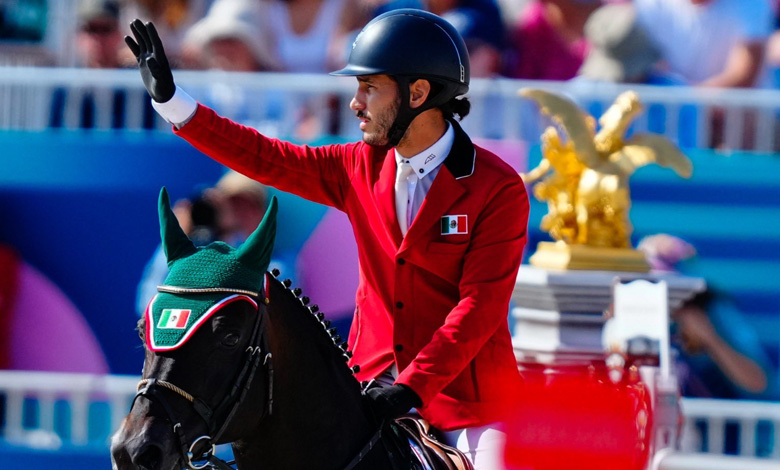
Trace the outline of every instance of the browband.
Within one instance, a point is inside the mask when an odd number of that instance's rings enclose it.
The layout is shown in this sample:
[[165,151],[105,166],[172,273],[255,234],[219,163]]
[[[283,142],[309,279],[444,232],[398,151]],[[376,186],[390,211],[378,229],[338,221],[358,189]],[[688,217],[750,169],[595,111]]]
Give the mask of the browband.
[[178,294],[192,294],[215,293],[228,293],[241,294],[259,298],[260,294],[259,292],[241,289],[216,287],[202,288],[189,288],[165,285],[161,285],[157,287],[158,292]]

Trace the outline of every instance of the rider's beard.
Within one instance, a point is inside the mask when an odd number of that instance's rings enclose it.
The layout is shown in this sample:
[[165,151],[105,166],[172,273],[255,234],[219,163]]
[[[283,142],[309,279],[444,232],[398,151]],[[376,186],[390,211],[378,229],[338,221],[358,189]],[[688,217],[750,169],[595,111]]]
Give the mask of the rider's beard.
[[370,118],[363,133],[363,140],[366,144],[374,146],[384,146],[388,144],[389,140],[388,133],[397,116],[400,105],[400,98],[396,98],[391,106],[369,117],[365,111],[358,111],[356,115],[360,118]]

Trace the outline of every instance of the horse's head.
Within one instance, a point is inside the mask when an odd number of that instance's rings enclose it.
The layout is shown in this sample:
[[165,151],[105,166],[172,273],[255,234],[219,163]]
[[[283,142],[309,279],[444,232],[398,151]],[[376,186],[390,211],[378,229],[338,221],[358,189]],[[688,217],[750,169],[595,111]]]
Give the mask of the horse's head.
[[188,452],[196,458],[208,456],[213,444],[233,441],[257,426],[267,411],[270,401],[267,368],[270,364],[265,335],[266,311],[263,287],[264,275],[269,263],[276,227],[276,200],[272,199],[268,212],[258,228],[240,248],[234,249],[220,241],[197,249],[183,232],[171,210],[167,193],[164,188],[160,195],[159,208],[162,242],[170,272],[158,294],[150,303],[144,316],[139,322],[139,332],[146,350],[142,379],[131,410],[112,440],[111,450],[115,470],[177,470],[188,465],[194,468]]

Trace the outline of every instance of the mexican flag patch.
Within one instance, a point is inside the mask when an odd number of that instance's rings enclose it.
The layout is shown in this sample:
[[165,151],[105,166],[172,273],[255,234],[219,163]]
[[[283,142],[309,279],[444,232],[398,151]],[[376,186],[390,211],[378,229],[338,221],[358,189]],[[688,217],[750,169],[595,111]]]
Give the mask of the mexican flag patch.
[[441,235],[463,234],[467,234],[468,230],[467,215],[446,215],[441,218]]
[[178,309],[164,309],[158,322],[157,326],[158,328],[177,329],[185,329],[192,310]]

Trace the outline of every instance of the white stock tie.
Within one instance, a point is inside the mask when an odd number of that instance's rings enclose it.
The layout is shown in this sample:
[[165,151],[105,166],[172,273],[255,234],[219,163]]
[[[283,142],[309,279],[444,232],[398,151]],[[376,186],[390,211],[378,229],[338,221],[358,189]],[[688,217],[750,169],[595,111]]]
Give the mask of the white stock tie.
[[408,178],[414,174],[414,168],[408,162],[403,161],[397,171],[397,176],[395,184],[395,198],[397,218],[402,234],[405,236],[408,230],[408,209],[410,201]]

